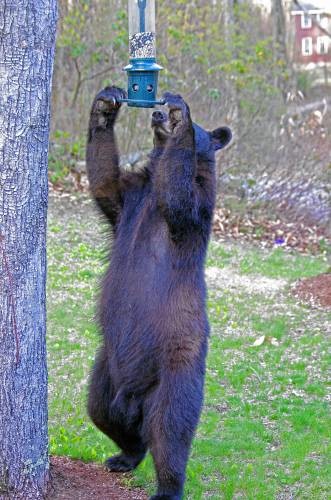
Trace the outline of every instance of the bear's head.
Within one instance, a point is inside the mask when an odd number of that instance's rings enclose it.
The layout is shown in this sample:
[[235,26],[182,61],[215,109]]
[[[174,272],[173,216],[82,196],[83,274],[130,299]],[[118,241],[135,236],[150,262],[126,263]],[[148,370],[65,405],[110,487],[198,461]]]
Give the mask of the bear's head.
[[[211,131],[207,131],[195,123],[192,123],[194,136],[195,148],[198,161],[202,161],[215,162],[215,152],[225,147],[232,140],[232,134],[230,128],[223,126]],[[154,132],[154,145],[155,149],[160,151],[166,146],[168,139],[172,134],[173,132],[169,118],[169,114],[164,111],[158,110],[153,112],[151,125]]]

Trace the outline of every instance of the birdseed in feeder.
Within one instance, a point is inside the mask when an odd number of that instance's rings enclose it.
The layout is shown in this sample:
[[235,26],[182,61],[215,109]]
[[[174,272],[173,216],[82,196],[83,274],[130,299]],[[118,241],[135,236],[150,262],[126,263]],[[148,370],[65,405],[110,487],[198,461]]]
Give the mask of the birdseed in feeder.
[[154,58],[156,55],[155,32],[142,32],[136,33],[130,37],[129,46],[130,44],[130,58]]

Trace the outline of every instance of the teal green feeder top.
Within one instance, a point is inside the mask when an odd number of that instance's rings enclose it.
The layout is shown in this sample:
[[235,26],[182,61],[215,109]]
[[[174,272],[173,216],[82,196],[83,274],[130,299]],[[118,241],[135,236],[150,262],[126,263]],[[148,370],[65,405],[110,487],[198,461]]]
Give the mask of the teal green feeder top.
[[140,107],[153,107],[157,104],[163,104],[163,101],[156,101],[158,78],[158,73],[163,68],[156,63],[156,47],[155,24],[155,0],[128,0],[129,26],[129,44],[130,64],[125,69],[128,75],[128,99],[122,101],[128,103],[129,106]]

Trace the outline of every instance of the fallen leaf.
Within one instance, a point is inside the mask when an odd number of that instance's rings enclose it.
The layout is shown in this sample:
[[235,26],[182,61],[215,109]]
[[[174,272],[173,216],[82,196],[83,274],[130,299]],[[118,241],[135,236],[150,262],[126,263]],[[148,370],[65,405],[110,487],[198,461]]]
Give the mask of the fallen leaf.
[[251,345],[255,347],[260,346],[265,342],[266,337],[264,336],[265,335],[261,336],[255,340],[255,342]]

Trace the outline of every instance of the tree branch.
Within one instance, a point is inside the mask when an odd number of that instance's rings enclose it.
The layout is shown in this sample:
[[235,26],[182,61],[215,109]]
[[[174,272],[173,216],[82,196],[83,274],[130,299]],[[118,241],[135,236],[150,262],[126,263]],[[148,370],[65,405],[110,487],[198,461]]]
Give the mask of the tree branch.
[[104,74],[114,69],[113,65],[106,68],[93,74],[83,78],[81,78],[81,72],[78,65],[77,59],[74,59],[74,61],[76,69],[78,75],[78,79],[74,94],[74,96],[72,102],[72,106],[74,107],[76,103],[78,97],[79,91],[83,83],[103,75]]

